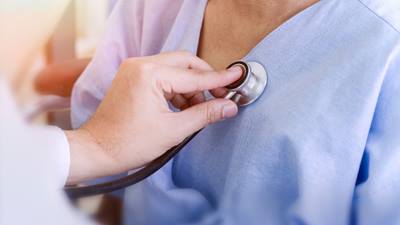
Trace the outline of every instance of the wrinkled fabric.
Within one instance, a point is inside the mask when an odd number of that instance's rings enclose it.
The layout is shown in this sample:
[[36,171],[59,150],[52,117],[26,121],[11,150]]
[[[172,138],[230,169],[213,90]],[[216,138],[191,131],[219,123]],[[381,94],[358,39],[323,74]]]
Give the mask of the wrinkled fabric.
[[[257,102],[241,110],[238,117],[208,127],[197,137],[171,162],[151,177],[137,185],[126,189],[124,199],[124,224],[197,224],[201,225],[210,224],[308,224],[333,225],[352,224],[400,224],[400,70],[400,2],[396,0],[322,0],[298,14],[268,35],[242,59],[260,62],[265,66],[269,75],[268,88]],[[173,50],[186,50],[196,53],[207,0],[128,0],[119,2],[110,20],[109,28],[95,57],[74,88],[72,106],[74,127],[78,127],[90,117],[107,91],[121,62],[128,57],[145,56]]]

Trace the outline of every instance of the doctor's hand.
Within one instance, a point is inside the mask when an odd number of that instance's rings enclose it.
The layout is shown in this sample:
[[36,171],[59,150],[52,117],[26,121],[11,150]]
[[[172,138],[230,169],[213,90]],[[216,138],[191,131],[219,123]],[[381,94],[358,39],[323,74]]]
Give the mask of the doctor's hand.
[[[230,100],[222,99],[204,100],[203,91],[223,87],[232,83],[240,78],[242,72],[240,68],[234,67],[229,70],[221,71],[213,71],[206,62],[187,52],[176,52],[174,53],[166,53],[154,56],[128,59],[122,64],[106,96],[91,119],[78,130],[67,132],[67,136],[71,144],[71,162],[69,184],[89,179],[117,174],[143,166],[160,156],[172,147],[178,144],[191,134],[210,124],[235,116],[238,111],[236,104]],[[175,106],[184,110],[177,112],[172,111],[169,106],[169,102]]]

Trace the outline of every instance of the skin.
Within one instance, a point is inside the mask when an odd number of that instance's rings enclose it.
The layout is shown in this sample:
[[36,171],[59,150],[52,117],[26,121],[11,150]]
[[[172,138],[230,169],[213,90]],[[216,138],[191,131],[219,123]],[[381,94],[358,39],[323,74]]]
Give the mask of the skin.
[[[191,134],[210,124],[235,116],[238,111],[236,104],[230,100],[222,99],[217,99],[206,101],[201,97],[195,100],[191,99],[203,91],[222,87],[234,82],[240,77],[242,72],[240,68],[236,67],[218,72],[211,69],[211,66],[201,59],[186,52],[176,52],[147,57],[127,59],[121,66],[108,92],[92,118],[78,130],[70,131],[65,131],[70,145],[71,163],[68,181],[71,184],[91,179],[117,174],[142,167],[156,158]],[[192,104],[185,109],[179,112],[172,112],[167,103],[174,100],[179,96]]]
[[266,36],[296,14],[315,3],[319,0],[209,0],[205,14],[198,52],[198,56],[203,59],[216,69],[223,69],[232,62],[242,58],[262,40]]

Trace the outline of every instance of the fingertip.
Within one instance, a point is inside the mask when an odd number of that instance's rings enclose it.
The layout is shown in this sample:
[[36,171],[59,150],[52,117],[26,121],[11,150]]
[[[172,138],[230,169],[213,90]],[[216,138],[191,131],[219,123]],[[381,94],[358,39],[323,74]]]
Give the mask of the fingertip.
[[224,80],[223,78],[225,85],[223,86],[227,86],[235,82],[241,78],[243,73],[243,71],[241,67],[235,66],[230,68],[229,68],[223,71],[222,73],[224,73]]
[[228,119],[234,117],[238,114],[238,108],[237,104],[232,101],[229,100],[223,105],[222,110],[223,119]]
[[234,66],[227,69],[229,75],[233,77],[240,78],[243,73],[244,72],[242,68],[238,66]]
[[227,69],[227,70],[231,72],[237,72],[235,73],[242,72],[243,72],[243,69],[239,66],[234,66]]

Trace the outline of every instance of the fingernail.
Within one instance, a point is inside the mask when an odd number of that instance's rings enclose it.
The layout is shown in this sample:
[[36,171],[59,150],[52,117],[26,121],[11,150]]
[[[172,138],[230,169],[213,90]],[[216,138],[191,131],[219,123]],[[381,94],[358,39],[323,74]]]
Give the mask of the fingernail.
[[224,119],[231,118],[235,116],[236,116],[236,115],[238,111],[238,109],[235,103],[228,103],[230,104],[226,104],[223,108],[223,117]]

